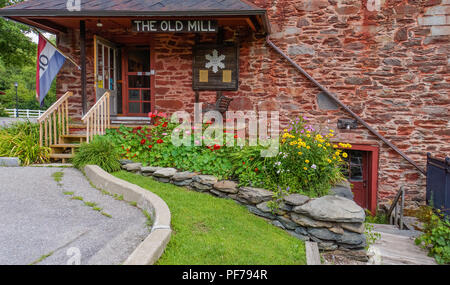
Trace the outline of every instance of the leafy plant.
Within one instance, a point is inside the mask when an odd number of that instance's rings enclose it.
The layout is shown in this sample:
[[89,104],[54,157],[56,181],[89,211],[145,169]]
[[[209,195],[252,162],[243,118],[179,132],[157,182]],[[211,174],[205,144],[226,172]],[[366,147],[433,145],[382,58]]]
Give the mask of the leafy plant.
[[371,211],[367,209],[365,209],[366,214],[365,221],[366,223],[379,224],[388,224],[388,218],[386,214],[382,213],[381,213],[377,211],[375,215],[372,215]]
[[0,102],[0,117],[9,117],[9,115],[6,111],[2,104]]
[[434,257],[439,264],[450,264],[450,223],[447,217],[437,209],[435,214],[431,206],[422,206],[417,216],[420,221],[424,223],[424,234],[415,239],[415,243],[423,248],[427,249],[429,251],[428,255]]
[[0,129],[0,156],[7,157],[18,157],[20,160],[22,165],[27,165],[35,163],[46,163],[49,159],[50,149],[47,147],[41,147],[39,141],[39,125],[28,121],[26,122],[19,122],[4,128]]
[[119,154],[111,141],[109,141],[108,137],[100,136],[95,136],[93,140],[89,143],[83,143],[80,147],[78,151],[72,161],[74,166],[80,169],[89,164],[94,164],[99,166],[103,169],[108,172],[112,172],[120,170],[121,166],[118,160]]
[[367,245],[366,248],[371,247],[369,246],[375,243],[375,242],[381,238],[381,234],[377,232],[373,232],[373,230],[374,226],[371,224],[367,222],[364,223],[365,228],[365,232],[364,233],[366,237],[366,241]]

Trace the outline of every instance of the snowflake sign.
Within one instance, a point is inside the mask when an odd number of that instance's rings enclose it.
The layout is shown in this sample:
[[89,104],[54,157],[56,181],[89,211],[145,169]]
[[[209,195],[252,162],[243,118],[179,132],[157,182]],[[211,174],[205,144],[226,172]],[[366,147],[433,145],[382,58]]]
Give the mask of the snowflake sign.
[[213,91],[235,91],[238,89],[239,79],[239,54],[238,45],[231,43],[214,44],[206,43],[198,43],[193,47],[192,76],[192,88],[196,91],[204,90]]
[[206,61],[205,68],[207,68],[208,69],[212,67],[212,71],[215,73],[219,72],[218,71],[218,68],[224,69],[225,68],[225,64],[221,62],[225,59],[225,55],[218,55],[218,52],[215,48],[212,52],[212,55],[208,54],[205,55],[205,57],[208,61],[207,63]]

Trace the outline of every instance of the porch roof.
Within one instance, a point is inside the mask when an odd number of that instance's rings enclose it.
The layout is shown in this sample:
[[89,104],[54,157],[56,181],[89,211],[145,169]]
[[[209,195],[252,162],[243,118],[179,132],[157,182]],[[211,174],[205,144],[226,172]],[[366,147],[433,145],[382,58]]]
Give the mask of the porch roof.
[[[64,17],[77,18],[81,18],[85,17],[90,18],[95,17],[99,18],[106,17],[110,18],[121,17],[213,17],[221,18],[230,17],[249,17],[255,19],[255,24],[260,26],[259,30],[270,34],[270,26],[265,9],[260,8],[244,0],[186,0],[182,1],[176,0],[102,0],[80,1],[81,5],[79,10],[66,6],[72,1],[62,0],[28,0],[0,9],[0,15],[44,29],[47,26],[52,29],[51,25],[47,25],[52,19]],[[58,31],[58,29],[54,29],[53,32]]]

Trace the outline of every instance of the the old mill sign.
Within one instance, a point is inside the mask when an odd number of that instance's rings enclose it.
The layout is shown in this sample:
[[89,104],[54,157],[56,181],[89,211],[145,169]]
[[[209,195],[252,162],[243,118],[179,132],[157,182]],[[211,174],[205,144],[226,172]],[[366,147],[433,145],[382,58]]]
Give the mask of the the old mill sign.
[[185,32],[198,33],[213,33],[217,32],[217,21],[213,20],[132,20],[133,31],[138,32],[166,33],[168,32],[179,33]]

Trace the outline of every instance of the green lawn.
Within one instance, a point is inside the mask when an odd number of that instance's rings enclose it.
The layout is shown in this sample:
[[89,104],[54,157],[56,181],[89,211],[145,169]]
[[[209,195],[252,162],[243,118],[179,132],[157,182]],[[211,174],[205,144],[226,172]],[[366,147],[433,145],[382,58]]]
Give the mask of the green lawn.
[[193,191],[166,183],[158,183],[151,178],[129,173],[124,170],[113,174],[118,177],[147,189],[160,196],[169,206],[172,216],[172,224],[173,234],[165,252],[156,264],[194,265],[198,264],[213,265],[254,265],[267,264],[271,265],[286,264],[306,264],[304,243],[264,220],[248,212],[246,208],[229,199],[216,198],[210,195]]

